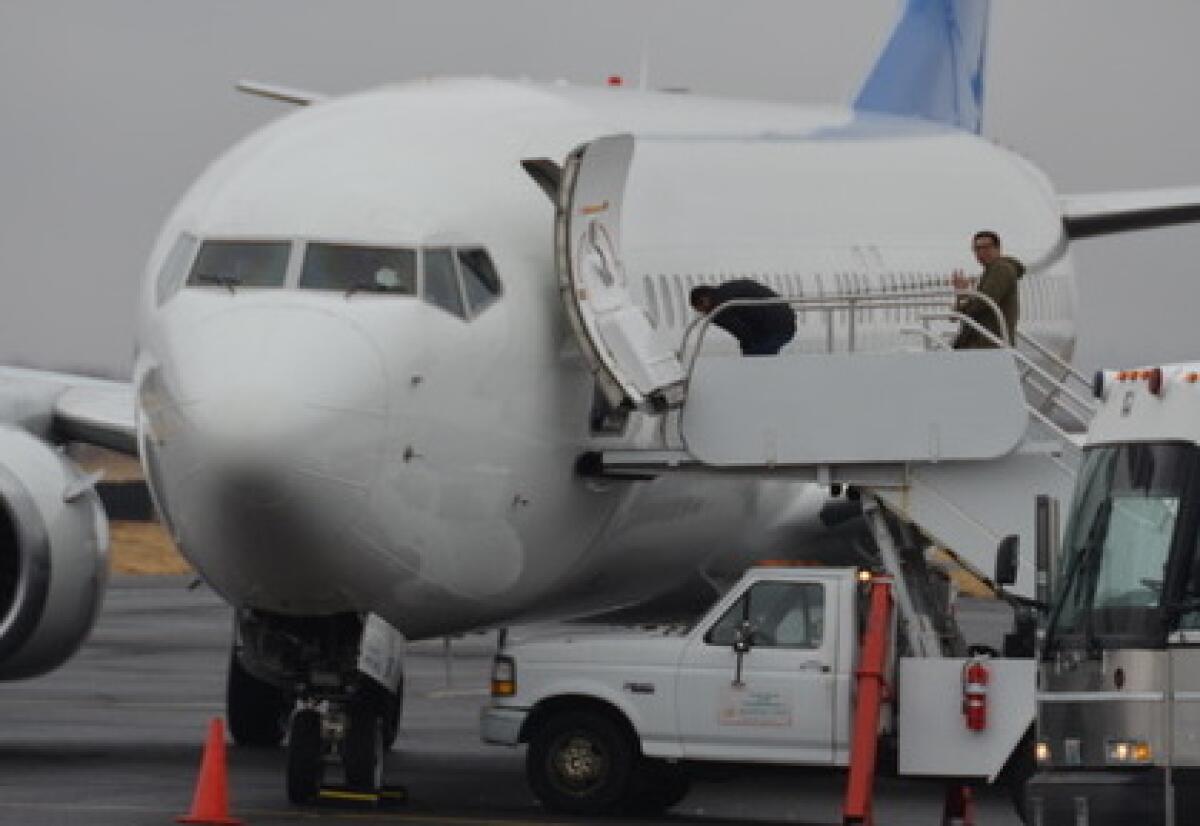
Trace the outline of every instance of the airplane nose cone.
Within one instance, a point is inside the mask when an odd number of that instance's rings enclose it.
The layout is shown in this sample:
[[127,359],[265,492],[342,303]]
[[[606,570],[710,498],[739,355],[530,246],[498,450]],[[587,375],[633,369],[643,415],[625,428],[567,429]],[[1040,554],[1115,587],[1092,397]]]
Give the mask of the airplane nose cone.
[[386,378],[383,359],[371,341],[347,320],[314,308],[258,308],[232,309],[209,318],[180,339],[175,358],[178,399],[182,413],[201,442],[208,460],[239,466],[283,463],[295,468],[334,475],[347,481],[364,482],[374,467],[387,410]]
[[259,307],[228,309],[178,333],[172,340],[170,394],[177,428],[164,427],[162,459],[173,467],[173,499],[181,541],[207,577],[228,593],[258,603],[269,590],[271,605],[279,609],[344,610],[331,558],[366,507],[384,461],[388,415],[388,383],[384,359],[376,346],[352,321],[313,307]]

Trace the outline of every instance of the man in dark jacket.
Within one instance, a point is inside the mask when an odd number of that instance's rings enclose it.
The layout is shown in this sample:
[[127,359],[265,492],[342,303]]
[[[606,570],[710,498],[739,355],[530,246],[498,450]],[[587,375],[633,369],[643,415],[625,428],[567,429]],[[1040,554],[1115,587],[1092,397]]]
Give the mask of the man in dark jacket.
[[[781,302],[759,306],[734,306],[716,314],[712,323],[723,328],[738,340],[742,354],[746,356],[774,355],[794,337],[796,326],[794,310],[788,304]],[[751,279],[735,279],[715,287],[699,286],[690,292],[690,304],[699,314],[708,315],[726,302],[737,299],[761,299],[780,298],[775,291]]]
[[[1016,327],[1019,319],[1019,292],[1018,283],[1025,271],[1024,265],[1016,259],[1003,254],[999,237],[994,231],[983,230],[974,234],[972,246],[975,257],[984,269],[974,289],[991,299],[999,308],[1004,319],[1008,343],[1014,344]],[[995,312],[988,304],[976,296],[959,296],[955,303],[956,310],[967,316],[1002,340],[1004,335],[999,328]],[[954,349],[988,348],[997,346],[965,322],[954,342]],[[970,282],[960,272],[954,273],[953,286],[960,290],[970,288]]]

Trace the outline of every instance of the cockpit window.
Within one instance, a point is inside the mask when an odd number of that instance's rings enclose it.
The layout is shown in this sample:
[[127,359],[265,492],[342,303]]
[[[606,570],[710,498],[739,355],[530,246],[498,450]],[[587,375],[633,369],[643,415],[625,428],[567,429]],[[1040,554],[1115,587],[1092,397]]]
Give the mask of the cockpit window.
[[299,283],[300,288],[374,292],[416,295],[416,255],[414,250],[376,247],[365,247],[319,243],[308,243]]
[[162,304],[177,292],[182,284],[187,273],[192,258],[196,251],[198,240],[191,234],[183,233],[177,239],[160,270],[156,284],[156,300],[158,305]]
[[472,314],[477,315],[500,295],[501,286],[494,267],[486,251],[481,248],[457,250],[457,256],[461,269],[464,289]]
[[187,280],[187,286],[262,287],[282,287],[285,279],[291,246],[289,242],[247,241],[210,241],[203,242]]
[[464,303],[450,249],[427,249],[424,253],[424,299],[429,303],[465,319]]

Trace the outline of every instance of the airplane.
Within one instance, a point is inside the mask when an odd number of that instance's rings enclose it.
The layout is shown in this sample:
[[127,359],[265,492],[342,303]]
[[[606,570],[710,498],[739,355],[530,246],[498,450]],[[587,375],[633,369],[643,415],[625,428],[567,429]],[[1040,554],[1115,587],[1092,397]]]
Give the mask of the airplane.
[[[981,226],[999,229],[1006,249],[1030,264],[1022,287],[1023,327],[1068,360],[1074,347],[1076,292],[1071,240],[1200,219],[1200,187],[1062,197],[1033,163],[979,136],[988,4],[949,0],[911,0],[852,106],[819,108],[671,93],[468,78],[416,80],[336,98],[249,82],[244,90],[296,103],[299,108],[235,145],[197,179],[164,223],[143,277],[132,382],[105,382],[40,371],[0,369],[0,571],[0,680],[34,676],[64,662],[88,634],[103,592],[107,536],[93,483],[52,447],[71,438],[138,453],[162,519],[182,553],[237,614],[226,701],[231,731],[241,745],[276,745],[288,737],[288,796],[310,801],[320,780],[323,719],[336,714],[346,724],[341,754],[351,785],[378,789],[383,750],[394,738],[401,708],[403,641],[537,619],[574,617],[641,604],[705,569],[733,573],[754,560],[790,555],[800,541],[825,535],[829,490],[793,481],[695,475],[605,480],[580,472],[580,456],[605,447],[655,445],[657,412],[591,364],[560,290],[555,229],[565,162],[583,147],[637,145],[624,195],[621,251],[634,313],[660,351],[677,348],[692,319],[686,293],[695,285],[752,276],[790,296],[917,294],[949,286],[949,272],[969,267],[969,238]],[[894,346],[914,316],[871,309],[857,321],[863,346]],[[818,313],[800,312],[792,353],[820,352],[829,332]],[[716,332],[705,353],[732,352]]]

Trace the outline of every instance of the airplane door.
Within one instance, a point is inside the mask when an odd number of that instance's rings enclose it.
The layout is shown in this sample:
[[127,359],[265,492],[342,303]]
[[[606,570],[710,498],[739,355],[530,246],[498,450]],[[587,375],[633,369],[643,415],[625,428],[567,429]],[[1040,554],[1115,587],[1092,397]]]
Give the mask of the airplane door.
[[[838,591],[826,581],[757,582],[714,623],[693,636],[681,659],[676,702],[683,757],[734,761],[763,759],[811,764],[832,764],[836,681],[836,604]],[[741,684],[736,683],[737,655],[733,647],[737,627],[747,620],[755,631],[751,649],[742,656]]]
[[562,300],[586,359],[611,404],[661,411],[682,402],[683,369],[675,353],[661,344],[644,309],[632,301],[621,253],[621,221],[623,196],[634,153],[634,137],[622,134],[602,137],[575,149],[565,161],[556,214],[556,258]]

